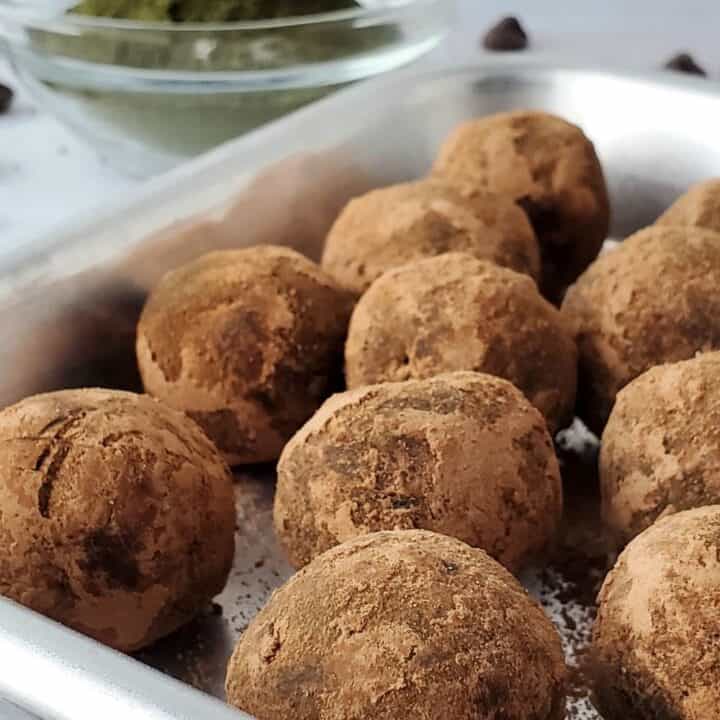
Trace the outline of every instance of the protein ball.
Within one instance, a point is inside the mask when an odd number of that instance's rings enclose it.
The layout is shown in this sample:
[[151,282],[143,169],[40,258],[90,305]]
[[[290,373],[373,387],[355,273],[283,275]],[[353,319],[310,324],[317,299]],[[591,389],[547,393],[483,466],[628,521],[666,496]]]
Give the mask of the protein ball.
[[137,355],[144,386],[149,393],[186,412],[199,423],[232,465],[276,460],[286,442],[342,380],[342,350],[352,304],[350,295],[340,289],[318,266],[290,249],[270,246],[210,253],[166,275],[151,295],[143,311],[138,328]]
[[663,226],[692,226],[720,232],[720,177],[699,183],[690,188],[686,193],[676,200],[674,204],[658,218],[655,224]]
[[564,662],[558,634],[541,609],[506,570],[484,553],[457,540],[426,531],[381,532],[352,540],[318,557],[279,589],[243,634],[230,661],[226,683],[228,702],[262,720],[397,720],[401,718],[452,718],[458,720],[485,718],[556,720],[565,717]]
[[458,369],[482,372],[508,379],[524,392],[532,404],[542,412],[553,434],[572,420],[575,399],[577,353],[572,339],[558,310],[541,297],[535,284],[529,277],[461,253],[449,253],[438,257],[422,260],[388,271],[376,281],[359,301],[352,316],[346,348],[346,380],[349,388],[389,381],[426,378]]
[[631,382],[619,393],[603,435],[599,462],[604,522],[622,544],[648,527],[660,516],[695,507],[720,503],[720,353],[707,353],[687,361],[655,367]]
[[540,268],[540,259],[537,241],[524,211],[510,199],[490,193],[479,193],[472,202],[446,183],[432,179],[376,190],[351,201],[339,216],[327,238],[322,265],[339,283],[357,293],[363,293],[383,272],[416,259],[434,256],[451,251],[461,251],[529,275],[538,280]]
[[720,506],[715,505],[686,511],[658,521],[630,543],[607,578],[599,596],[599,609],[593,635],[596,701],[605,720],[716,720],[720,706],[720,648],[718,620],[720,616]]
[[542,256],[542,289],[549,297],[557,297],[596,257],[609,231],[609,200],[602,169],[592,144],[579,128],[558,117],[542,112],[519,111],[489,116],[461,124],[446,140],[436,161],[434,172],[455,184],[471,199],[476,193],[488,191],[509,196],[525,209],[536,232]]
[[511,570],[518,570],[540,555],[554,537],[562,515],[562,492],[559,468],[543,417],[511,383],[493,376],[460,371],[427,379],[369,386],[337,395],[327,401],[286,447],[280,459],[274,511],[276,531],[293,564],[300,567],[333,546],[353,537],[381,530],[426,529],[457,538],[487,552]]
[[568,291],[561,309],[576,339],[580,358],[579,414],[598,435],[607,421],[618,391],[634,378],[655,365],[689,359],[699,352],[720,348],[720,234],[696,228],[654,226],[643,230],[628,238],[615,249],[601,256]]
[[0,544],[5,550],[0,557],[0,593],[117,649],[130,652],[143,647],[185,624],[223,589],[233,561],[235,512],[232,475],[217,450],[192,420],[146,396],[107,390],[67,390],[31,397],[0,412]]

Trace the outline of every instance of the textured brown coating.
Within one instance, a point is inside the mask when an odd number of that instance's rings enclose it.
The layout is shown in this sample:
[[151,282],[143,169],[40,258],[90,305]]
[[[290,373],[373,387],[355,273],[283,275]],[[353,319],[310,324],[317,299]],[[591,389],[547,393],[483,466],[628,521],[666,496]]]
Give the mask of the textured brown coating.
[[540,555],[554,537],[562,515],[562,493],[558,463],[543,417],[510,382],[489,375],[459,371],[429,379],[369,386],[337,395],[329,399],[289,443],[280,458],[274,508],[276,531],[292,562],[300,567],[331,547],[355,536],[382,530],[425,529],[449,535],[484,550],[514,572]]
[[482,191],[470,201],[448,184],[439,180],[426,180],[393,186],[374,191],[351,201],[339,216],[327,238],[322,265],[340,284],[360,294],[385,271],[413,260],[453,251],[463,252],[527,274],[537,280],[540,272],[539,246],[525,212],[510,199]]
[[435,172],[449,180],[470,197],[479,191],[489,191],[510,196],[526,210],[537,235],[542,257],[542,286],[545,293],[555,297],[582,272],[597,255],[609,230],[609,199],[602,170],[592,144],[579,128],[553,115],[530,110],[492,115],[462,124],[445,141],[435,165]]
[[720,178],[705,181],[697,184],[690,188],[686,193],[676,200],[674,204],[658,218],[655,224],[663,226],[693,226],[720,232]]
[[32,397],[0,412],[0,548],[0,593],[117,649],[130,652],[149,644],[186,623],[223,588],[233,560],[235,515],[232,478],[221,456],[197,426],[185,416],[145,396],[109,390],[71,390]]
[[634,378],[655,365],[688,359],[700,351],[720,349],[720,294],[716,291],[720,284],[720,234],[696,228],[654,226],[643,230],[628,238],[614,250],[601,256],[569,290],[563,303],[562,311],[575,336],[579,353],[579,413],[595,432],[601,432],[608,418],[618,391]]
[[260,245],[249,249],[211,253],[165,276],[147,302],[138,326],[137,355],[145,390],[176,408],[185,411],[201,425],[232,464],[272,461],[278,457],[284,444],[334,389],[342,374],[342,352],[352,299],[312,262],[290,249]]
[[541,297],[534,282],[528,277],[461,253],[450,253],[437,257],[418,261],[387,272],[377,280],[360,300],[352,316],[346,348],[346,376],[348,387],[414,378],[425,378],[454,370],[472,370],[502,377],[514,383],[543,414],[552,433],[563,427],[572,419],[576,386],[576,349],[559,311]]
[[660,516],[695,507],[720,503],[720,353],[706,353],[687,361],[655,367],[631,382],[620,392],[603,435],[599,463],[604,521],[622,544],[648,527]]
[[544,613],[509,573],[483,552],[454,539],[425,531],[382,532],[352,540],[321,555],[278,590],[241,637],[229,665],[226,685],[228,701],[262,720],[398,720],[414,718],[426,720],[559,720],[565,717],[564,681],[565,669],[558,635]]
[[605,720],[717,720],[720,703],[720,507],[716,505],[685,511],[660,520],[630,543],[607,578],[599,596],[599,610],[593,635],[596,699]]

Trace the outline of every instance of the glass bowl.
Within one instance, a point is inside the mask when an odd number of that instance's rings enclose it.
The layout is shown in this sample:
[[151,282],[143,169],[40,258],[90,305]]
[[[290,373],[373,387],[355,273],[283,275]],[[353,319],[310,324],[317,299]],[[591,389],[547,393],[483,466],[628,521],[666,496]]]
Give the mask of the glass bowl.
[[449,0],[363,0],[363,8],[274,20],[213,24],[127,21],[67,14],[68,0],[0,0],[0,30],[3,46],[19,76],[40,103],[98,149],[112,163],[135,175],[147,175],[167,169],[180,161],[285,114],[350,83],[405,65],[433,48],[449,29],[452,4]]

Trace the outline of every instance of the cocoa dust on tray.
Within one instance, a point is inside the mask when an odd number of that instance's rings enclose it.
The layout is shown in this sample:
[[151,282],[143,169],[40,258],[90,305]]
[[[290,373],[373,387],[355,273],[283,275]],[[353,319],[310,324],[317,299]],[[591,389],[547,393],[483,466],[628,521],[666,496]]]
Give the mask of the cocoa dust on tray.
[[597,470],[597,455],[599,447],[596,439],[583,428],[573,426],[569,441],[561,434],[558,439],[557,450],[562,472],[565,497],[565,531],[549,564],[540,574],[542,600],[546,606],[555,607],[560,606],[557,619],[563,624],[569,672],[568,681],[569,719],[590,717],[581,710],[573,710],[573,705],[578,703],[588,708],[592,676],[589,650],[593,621],[596,614],[596,598],[607,573],[612,567],[615,555],[602,529],[600,514],[600,494]]

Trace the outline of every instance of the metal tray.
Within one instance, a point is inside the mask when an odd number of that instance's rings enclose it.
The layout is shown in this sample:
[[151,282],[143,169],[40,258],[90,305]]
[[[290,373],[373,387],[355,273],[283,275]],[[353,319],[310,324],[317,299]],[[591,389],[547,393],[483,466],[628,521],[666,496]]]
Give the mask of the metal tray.
[[[0,269],[0,406],[44,390],[89,385],[137,388],[133,349],[135,320],[147,292],[163,272],[210,248],[284,242],[317,257],[325,231],[346,199],[366,189],[426,173],[442,137],[458,122],[469,117],[516,108],[538,108],[558,113],[581,125],[595,143],[607,174],[614,207],[613,235],[619,238],[651,221],[692,182],[720,172],[720,98],[705,81],[682,78],[621,76],[600,71],[545,67],[504,61],[478,67],[421,75],[398,75],[348,90],[222,148],[146,186],[129,199],[7,259]],[[0,600],[0,696],[45,719],[85,720],[125,718],[219,720],[243,717],[209,696],[221,697],[225,662],[237,637],[272,590],[291,573],[275,544],[271,528],[272,472],[268,470],[239,477],[237,559],[228,587],[218,600],[223,614],[208,613],[188,627],[131,660],[4,600]],[[592,592],[602,576],[606,554],[597,542],[593,444],[577,428],[559,438],[569,509],[568,530],[556,568],[524,578],[559,626],[573,664],[586,642],[592,616]],[[567,716],[576,720],[596,718],[577,674]]]

